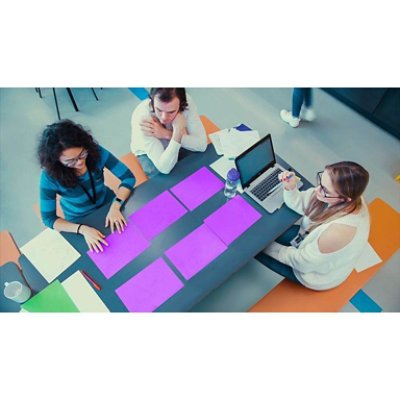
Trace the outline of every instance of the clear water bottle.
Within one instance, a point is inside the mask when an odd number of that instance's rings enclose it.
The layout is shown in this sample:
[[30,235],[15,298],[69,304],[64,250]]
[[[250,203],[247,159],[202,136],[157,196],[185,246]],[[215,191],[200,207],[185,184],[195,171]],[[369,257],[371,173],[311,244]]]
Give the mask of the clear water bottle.
[[233,168],[228,171],[224,192],[224,195],[229,199],[234,197],[237,193],[237,189],[240,182],[240,173],[234,168]]

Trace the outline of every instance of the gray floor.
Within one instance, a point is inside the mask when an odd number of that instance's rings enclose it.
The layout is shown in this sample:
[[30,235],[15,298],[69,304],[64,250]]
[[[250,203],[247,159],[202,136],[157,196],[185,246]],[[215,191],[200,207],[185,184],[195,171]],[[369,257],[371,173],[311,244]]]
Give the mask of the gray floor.
[[[298,169],[310,180],[314,180],[315,173],[323,168],[325,164],[341,160],[357,161],[369,170],[371,179],[365,195],[368,201],[379,196],[396,209],[400,209],[399,184],[393,178],[400,173],[400,142],[390,135],[321,90],[315,90],[315,108],[318,118],[313,123],[304,123],[296,130],[279,120],[279,109],[290,107],[291,89],[274,88],[264,89],[197,88],[189,90],[198,107],[199,113],[206,115],[222,128],[244,123],[263,134],[272,133],[276,152]],[[39,134],[45,125],[57,119],[52,91],[44,88],[42,100],[32,88],[1,88],[0,93],[0,228],[11,231],[20,247],[41,231],[42,227],[32,207],[38,200],[38,182],[40,171],[35,154]],[[63,118],[70,118],[90,128],[97,140],[117,156],[121,156],[129,151],[130,133],[130,114],[139,101],[128,89],[114,88],[95,89],[100,101],[96,101],[90,88],[74,89],[74,93],[80,112],[75,112],[65,89],[57,89],[60,111]],[[280,281],[280,277],[253,260],[195,307],[193,311],[245,311]],[[397,252],[368,284],[363,290],[386,311],[400,311],[400,252]],[[343,308],[342,312],[357,312],[356,308],[349,304]]]

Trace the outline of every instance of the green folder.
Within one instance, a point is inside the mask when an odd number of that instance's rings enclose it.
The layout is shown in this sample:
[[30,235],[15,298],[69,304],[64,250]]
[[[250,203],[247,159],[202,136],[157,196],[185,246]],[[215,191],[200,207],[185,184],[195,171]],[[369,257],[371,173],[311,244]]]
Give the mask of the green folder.
[[20,307],[29,312],[80,312],[76,306],[67,293],[61,283],[57,279],[48,286],[40,292],[23,304]]

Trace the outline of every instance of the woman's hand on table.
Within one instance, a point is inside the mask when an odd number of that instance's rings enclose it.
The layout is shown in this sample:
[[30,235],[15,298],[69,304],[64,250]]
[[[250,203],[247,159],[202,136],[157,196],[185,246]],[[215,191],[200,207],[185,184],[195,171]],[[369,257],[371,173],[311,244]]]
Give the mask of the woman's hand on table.
[[108,244],[105,239],[105,235],[103,233],[96,229],[92,227],[86,225],[82,225],[79,231],[84,237],[87,244],[91,252],[94,251],[97,253],[100,252],[98,251],[103,252],[103,245],[108,247]]
[[113,234],[115,229],[120,233],[124,231],[124,230],[127,225],[127,223],[125,219],[120,210],[121,204],[115,201],[112,204],[106,217],[105,223],[105,227],[111,226],[110,227]]

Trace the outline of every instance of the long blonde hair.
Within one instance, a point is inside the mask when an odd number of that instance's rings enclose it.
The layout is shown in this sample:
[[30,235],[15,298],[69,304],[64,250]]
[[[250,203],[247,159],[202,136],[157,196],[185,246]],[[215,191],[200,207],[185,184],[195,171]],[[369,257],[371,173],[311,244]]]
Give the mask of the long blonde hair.
[[[333,186],[338,195],[344,199],[344,201],[327,207],[327,203],[321,202],[316,196],[317,191],[315,190],[305,210],[305,215],[310,218],[309,232],[324,223],[329,222],[345,215],[352,213],[361,207],[361,197],[368,184],[369,178],[369,173],[361,166],[355,162],[345,161],[340,162],[325,166],[325,170],[329,175]],[[352,200],[349,201],[345,200],[348,198]]]

